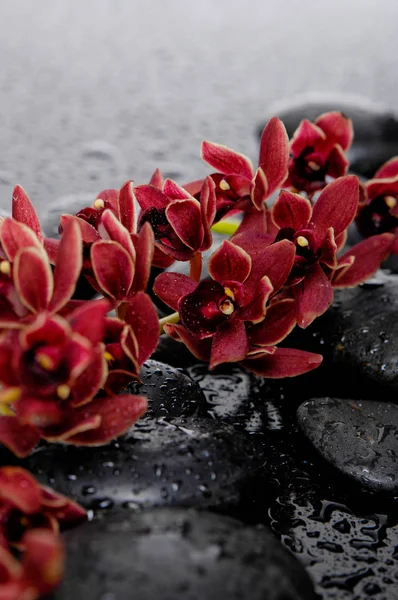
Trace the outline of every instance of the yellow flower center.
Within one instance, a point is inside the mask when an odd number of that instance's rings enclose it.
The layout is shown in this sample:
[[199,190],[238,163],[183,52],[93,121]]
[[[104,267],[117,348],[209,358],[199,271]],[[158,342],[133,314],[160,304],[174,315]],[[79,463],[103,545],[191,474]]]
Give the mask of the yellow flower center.
[[228,183],[225,179],[222,179],[219,184],[220,189],[224,191],[227,191],[231,189],[229,184]]
[[9,261],[5,260],[4,260],[0,262],[0,271],[1,273],[6,275],[10,275],[11,271],[11,265]]
[[65,384],[63,384],[58,386],[56,391],[58,396],[61,400],[65,400],[69,397],[71,390],[69,386]]
[[228,316],[232,314],[233,313],[235,309],[234,305],[232,301],[228,299],[225,299],[220,305],[219,307],[222,313]]
[[309,168],[314,171],[319,171],[321,167],[319,164],[313,161],[309,161],[308,164]]
[[302,247],[306,247],[309,245],[309,241],[303,236],[298,236],[298,237],[296,241],[298,245]]
[[390,209],[394,208],[395,207],[397,203],[397,199],[395,197],[391,196],[386,196],[384,199],[385,202]]
[[105,206],[104,200],[100,198],[97,198],[94,203],[94,205],[93,205],[95,209],[100,210],[104,208]]

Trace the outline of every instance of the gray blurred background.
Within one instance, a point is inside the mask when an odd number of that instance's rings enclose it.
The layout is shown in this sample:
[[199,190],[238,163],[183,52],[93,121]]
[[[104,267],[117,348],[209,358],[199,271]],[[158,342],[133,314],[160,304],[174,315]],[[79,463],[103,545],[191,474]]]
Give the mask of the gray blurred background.
[[354,94],[383,104],[389,109],[396,109],[398,85],[398,0],[277,0],[146,0],[3,0],[0,5],[0,90],[1,107],[0,208],[9,208],[13,184],[22,184],[45,220],[49,211],[63,211],[86,200],[105,187],[119,187],[127,178],[143,184],[157,166],[180,182],[201,176],[207,171],[199,157],[200,141],[205,138],[224,143],[255,158],[257,147],[256,129],[275,106],[307,91]]

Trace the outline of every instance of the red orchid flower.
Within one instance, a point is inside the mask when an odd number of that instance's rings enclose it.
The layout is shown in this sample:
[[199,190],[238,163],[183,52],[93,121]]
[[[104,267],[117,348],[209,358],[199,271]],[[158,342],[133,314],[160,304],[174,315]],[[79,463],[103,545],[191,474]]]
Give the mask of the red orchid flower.
[[[161,189],[153,185],[143,185],[135,187],[135,195],[142,210],[139,218],[138,229],[142,228],[146,222],[150,224],[154,233],[156,251],[153,258],[153,266],[164,267],[170,265],[174,260],[187,261],[192,261],[211,246],[212,242],[211,227],[214,221],[216,207],[216,203],[213,180],[208,177],[203,181],[198,201],[187,190],[169,179],[165,180]],[[156,171],[152,179],[159,185],[161,181],[160,176],[155,179]]]
[[[6,330],[0,338],[0,381],[3,388],[0,393],[0,407],[4,416],[0,416],[0,442],[7,446],[18,456],[27,456],[41,438],[84,445],[100,445],[126,431],[146,410],[147,402],[144,397],[128,395],[106,395],[108,371],[105,346],[102,341],[105,335],[105,316],[110,307],[107,301],[85,302],[65,318],[43,312],[31,323],[20,330]],[[129,329],[130,336],[125,335],[117,358],[122,362],[122,351],[129,355],[130,345],[139,344]]]
[[336,179],[346,174],[348,167],[348,161],[345,154],[351,144],[353,137],[352,121],[340,112],[329,112],[321,115],[312,123],[306,119],[302,121],[293,136],[290,145],[291,157],[289,163],[289,176],[282,187],[292,187],[297,191],[305,191],[310,198],[317,191],[325,187],[327,176]]
[[337,269],[337,251],[345,241],[345,231],[354,218],[358,201],[358,179],[354,176],[345,176],[328,185],[322,192],[314,206],[306,198],[288,191],[282,191],[271,209],[272,220],[279,229],[275,240],[288,239],[295,244],[296,254],[292,271],[287,282],[297,302],[297,319],[299,327],[306,327],[318,316],[325,312],[333,300],[333,290],[328,274],[330,269]]
[[[18,467],[2,467],[0,471],[0,599],[5,600],[24,600],[25,598],[33,600],[51,591],[60,581],[63,570],[63,546],[58,529],[74,525],[85,519],[86,514],[83,508],[66,497],[38,483],[28,471]],[[22,555],[22,560],[17,560],[14,549]]]
[[49,258],[34,233],[26,226],[10,218],[5,218],[2,223],[0,230],[0,241],[5,257],[0,264],[0,295],[2,299],[0,309],[0,327],[21,327],[33,317],[43,311],[53,314],[59,311],[65,307],[73,295],[81,269],[82,261],[82,245],[80,231],[75,223],[68,224],[58,245],[55,260],[55,268],[53,273]]
[[224,146],[206,141],[202,142],[202,159],[218,172],[211,175],[215,185],[217,204],[216,222],[232,211],[237,210],[247,211],[254,205],[257,209],[261,209],[265,201],[286,179],[289,157],[288,138],[284,125],[278,118],[274,117],[268,123],[263,131],[260,144],[259,165],[255,173],[249,158]]
[[83,242],[83,272],[93,287],[109,299],[113,306],[117,307],[124,303],[129,303],[138,292],[145,290],[148,282],[152,260],[154,243],[152,230],[149,224],[142,227],[141,231],[137,235],[135,223],[134,200],[132,186],[132,182],[127,182],[116,195],[115,190],[108,190],[105,200],[97,199],[92,210],[98,210],[98,218],[91,215],[89,219],[84,211],[89,209],[82,210],[77,216],[67,215],[61,215],[61,227],[65,228],[69,222],[74,221],[79,225]]
[[247,252],[229,241],[224,241],[220,247],[210,258],[208,267],[212,279],[207,279],[197,283],[185,275],[173,273],[163,273],[155,280],[154,291],[163,301],[179,312],[182,325],[168,326],[167,332],[175,332],[181,337],[196,356],[202,356],[204,346],[209,351],[210,369],[223,362],[235,362],[244,360],[249,352],[248,327],[252,324],[259,323],[265,319],[267,302],[284,284],[293,264],[295,249],[290,241],[284,240],[265,249],[254,263]]
[[391,253],[398,254],[398,157],[394,157],[383,165],[376,173],[373,179],[366,182],[365,187],[366,192],[364,201],[360,204],[356,220],[356,224],[361,234],[365,237],[387,232],[394,234],[395,240],[390,250]]

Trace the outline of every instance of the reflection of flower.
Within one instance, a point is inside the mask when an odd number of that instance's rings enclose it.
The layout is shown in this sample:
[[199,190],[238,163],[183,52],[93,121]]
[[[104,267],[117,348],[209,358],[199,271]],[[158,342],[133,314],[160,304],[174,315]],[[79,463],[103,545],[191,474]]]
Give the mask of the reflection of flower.
[[398,254],[398,157],[395,157],[384,164],[376,173],[373,179],[366,182],[365,187],[365,196],[363,202],[361,202],[356,219],[357,226],[361,234],[365,237],[371,236],[382,233],[389,232],[395,235],[395,241],[390,250],[394,254]]
[[[77,524],[85,518],[85,509],[66,497],[38,484],[28,472],[18,467],[1,467],[0,472],[0,597],[9,600],[19,600],[25,598],[33,600],[50,591],[60,582],[63,569],[63,545],[58,533],[60,528]],[[14,548],[23,556],[21,562],[16,558]]]
[[353,138],[352,121],[342,113],[338,112],[329,112],[321,115],[312,123],[306,119],[302,121],[294,134],[290,144],[291,156],[289,164],[289,175],[283,187],[292,186],[295,190],[306,192],[309,196],[326,185],[326,177],[339,178],[347,172],[348,162],[345,153],[350,146]]
[[202,145],[202,158],[218,172],[211,175],[215,185],[217,204],[216,222],[228,213],[234,210],[248,211],[253,205],[260,210],[265,201],[286,178],[289,155],[287,134],[283,124],[278,118],[272,118],[266,126],[261,137],[259,157],[259,166],[254,174],[252,162],[245,156],[230,149],[225,146],[205,141]]

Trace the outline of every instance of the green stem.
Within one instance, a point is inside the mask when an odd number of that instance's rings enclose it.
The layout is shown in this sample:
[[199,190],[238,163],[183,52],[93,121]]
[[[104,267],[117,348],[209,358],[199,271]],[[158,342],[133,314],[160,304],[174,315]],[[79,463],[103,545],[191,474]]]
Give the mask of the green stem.
[[212,231],[222,234],[231,236],[232,235],[236,232],[240,224],[232,221],[220,221],[212,226]]
[[159,318],[160,335],[165,332],[164,331],[164,325],[169,323],[172,324],[176,324],[178,323],[180,318],[178,311],[167,316],[160,319]]

